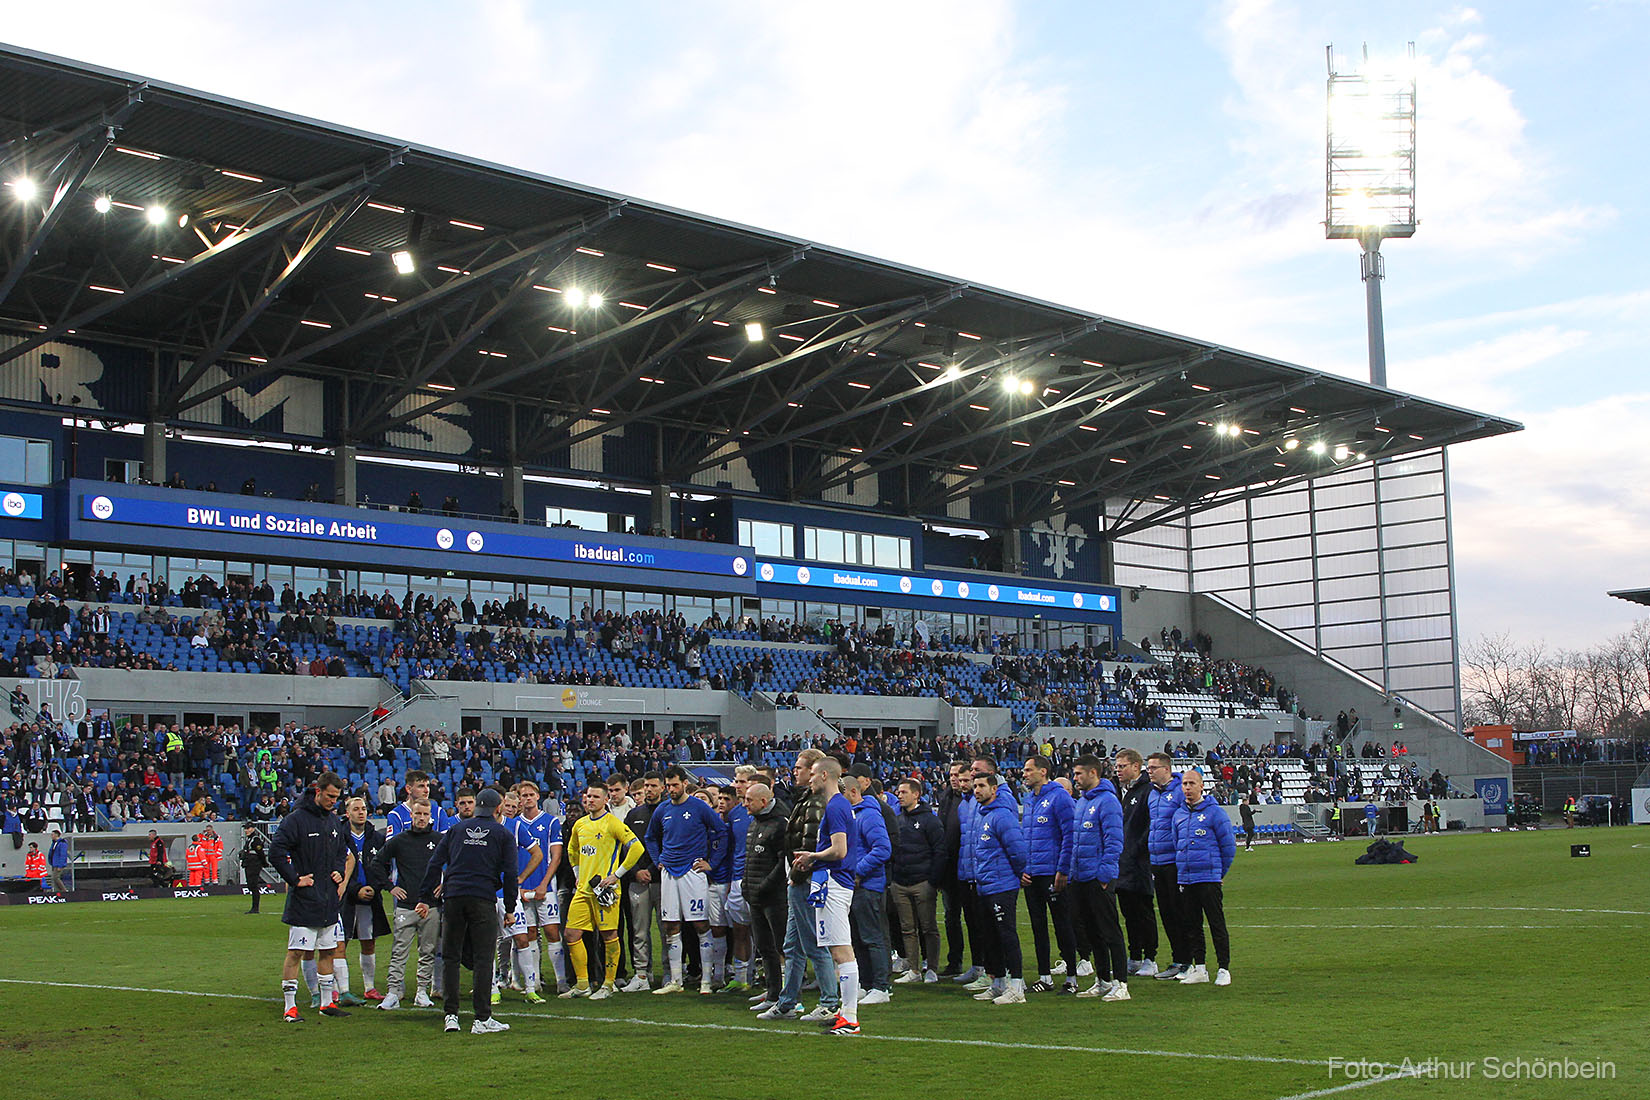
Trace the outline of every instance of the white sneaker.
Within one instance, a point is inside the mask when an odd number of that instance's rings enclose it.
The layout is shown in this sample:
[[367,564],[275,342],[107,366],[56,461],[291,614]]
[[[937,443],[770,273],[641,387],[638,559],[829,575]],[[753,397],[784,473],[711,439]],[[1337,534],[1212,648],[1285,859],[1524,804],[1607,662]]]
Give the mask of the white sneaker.
[[1065,976],[1068,971],[1066,962],[1063,958],[1056,961],[1051,971],[1051,976]]
[[588,986],[574,986],[566,991],[558,994],[558,999],[573,999],[587,997],[592,993]]
[[1210,980],[1205,964],[1194,964],[1177,979],[1181,984],[1207,984]]
[[908,969],[893,979],[893,984],[916,984],[923,981],[922,977],[916,970]]
[[765,990],[747,998],[748,1002],[752,1004],[763,1002],[773,1003],[765,992]]
[[1015,982],[997,997],[991,1002],[998,1005],[1021,1004],[1027,1003],[1025,994],[1019,983]]
[[804,1021],[809,1022],[822,1023],[834,1021],[838,1014],[836,1008],[828,1008],[821,1003],[814,1009],[800,1017]]
[[1133,959],[1132,958],[1127,961],[1127,973],[1131,976],[1137,975],[1140,969],[1143,964],[1143,960]]
[[894,956],[892,960],[891,971],[894,975],[902,974],[912,969],[902,956]]
[[382,1001],[376,1007],[382,1011],[393,1011],[399,1008],[401,1004],[401,995],[399,991],[392,990],[390,993],[386,994]]
[[627,993],[648,992],[651,987],[649,979],[641,975],[635,975],[626,983],[618,991]]
[[858,1002],[860,1006],[891,1003],[891,994],[888,990],[872,989],[861,996]]
[[484,1020],[477,1020],[472,1023],[471,1034],[484,1034],[504,1032],[510,1029],[510,1024],[496,1018],[491,1018]]
[[1077,977],[1090,977],[1094,975],[1094,970],[1092,961],[1087,959],[1083,959],[1079,961],[1076,973]]
[[993,985],[993,980],[983,972],[970,982],[964,985],[964,991],[977,992],[989,989]]
[[416,994],[413,1003],[414,1007],[425,1008],[434,1007],[434,1003],[427,991],[420,989]]
[[591,1001],[604,1000],[610,998],[617,992],[616,986],[612,984],[606,984],[593,991],[590,995]]
[[685,992],[683,984],[677,981],[668,981],[663,985],[651,991],[656,995],[661,995]]
[[993,1001],[999,995],[997,991],[989,987],[973,995],[974,999],[978,1001]]
[[1114,983],[1106,980],[1096,980],[1091,987],[1079,991],[1075,996],[1085,998],[1102,998],[1111,991]]
[[450,1033],[455,1033],[460,1030],[459,1017],[455,1014],[449,1014],[445,1016],[444,1027],[444,1031]]
[[1158,973],[1158,969],[1154,959],[1148,959],[1142,962],[1138,970],[1134,972],[1135,976],[1144,977],[1153,977]]
[[926,984],[938,983],[940,979],[937,973],[930,968],[925,971],[923,977],[923,982]]
[[1126,1001],[1132,999],[1127,984],[1122,982],[1115,982],[1112,989],[1103,995],[1101,999],[1107,1002]]
[[983,969],[978,966],[974,966],[953,978],[953,981],[966,986],[979,978],[983,973]]
[[1231,976],[1229,970],[1222,968],[1218,969],[1212,984],[1218,986],[1229,986],[1231,983]]
[[776,1006],[778,1002],[765,999],[749,1006],[749,1011],[763,1013]]

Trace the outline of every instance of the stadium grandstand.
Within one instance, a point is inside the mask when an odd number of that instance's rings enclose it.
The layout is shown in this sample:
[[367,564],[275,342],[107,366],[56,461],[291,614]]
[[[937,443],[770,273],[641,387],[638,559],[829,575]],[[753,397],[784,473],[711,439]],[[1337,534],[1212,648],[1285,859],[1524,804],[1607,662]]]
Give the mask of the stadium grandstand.
[[0,282],[0,680],[14,708],[3,771],[8,818],[88,827],[205,816],[270,818],[327,766],[377,797],[411,766],[432,772],[440,789],[529,774],[561,793],[606,770],[758,757],[783,769],[802,743],[842,744],[891,773],[938,775],[960,748],[1069,757],[1097,746],[1161,749],[1213,766],[1222,799],[1254,790],[1284,830],[1306,802],[1507,791],[1507,761],[1461,737],[1447,448],[1520,429],[1502,418],[788,236],[24,50],[0,50],[0,220],[7,241]]

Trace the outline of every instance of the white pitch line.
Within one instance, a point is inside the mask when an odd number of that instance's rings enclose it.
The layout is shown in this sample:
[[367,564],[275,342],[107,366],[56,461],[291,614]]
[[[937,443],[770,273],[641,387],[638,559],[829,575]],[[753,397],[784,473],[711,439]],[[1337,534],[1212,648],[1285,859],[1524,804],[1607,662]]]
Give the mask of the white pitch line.
[[1406,1078],[1414,1076],[1412,1071],[1401,1071],[1395,1073],[1361,1079],[1343,1084],[1284,1097],[1278,1100],[1310,1100]]
[[[1233,1053],[1229,1054],[1055,1044],[1016,1043],[952,1038],[862,1034],[856,1038],[864,1040],[1103,1055],[1150,1056],[1191,1060],[1326,1067],[1337,1064],[1329,1060]],[[630,1025],[660,1028],[807,1037],[816,1033],[815,1029],[800,1030],[774,1029],[745,1025],[650,1020],[626,1017],[605,1017],[557,1013],[499,1012],[498,1016],[547,1022],[564,1021]],[[31,979],[0,978],[2,984],[233,999],[273,1003],[279,999],[249,994],[210,992],[103,984],[59,982]],[[1383,1068],[1396,1068],[1395,1064],[1370,1062]],[[409,1013],[416,1014],[423,1010],[408,1009]]]
[[1425,931],[1440,930],[1573,930],[1572,926],[1547,924],[1490,924],[1454,925],[1395,923],[1277,924],[1241,924],[1233,922],[1229,927],[1252,930],[1265,929],[1375,929]]
[[209,993],[194,991],[101,984],[60,982],[52,981],[8,978],[0,978],[0,983],[6,984],[108,991],[135,992],[182,996],[210,997],[258,1001],[272,1001],[273,998],[247,994],[213,992]]
[[1619,915],[1650,916],[1650,911],[1638,910],[1507,906],[1477,906],[1469,905],[1447,906],[1319,906],[1227,905],[1227,910],[1343,911],[1347,910],[1366,911],[1446,912],[1464,911],[1559,913],[1585,915]]
[[[1141,1048],[1117,1048],[1059,1044],[1039,1044],[967,1039],[861,1033],[857,1038],[878,1041],[980,1047],[1062,1053],[1140,1056],[1216,1061],[1327,1067],[1336,1064],[1328,1060],[1245,1054],[1226,1054],[1156,1050]],[[652,1027],[751,1033],[768,1036],[779,1035],[807,1037],[814,1032],[807,1030],[783,1030],[744,1025],[649,1020],[626,1017],[597,1017],[563,1014],[545,1015],[523,1012],[494,1014],[522,1019],[628,1024]],[[1382,1068],[1395,1068],[1395,1064],[1379,1063]]]

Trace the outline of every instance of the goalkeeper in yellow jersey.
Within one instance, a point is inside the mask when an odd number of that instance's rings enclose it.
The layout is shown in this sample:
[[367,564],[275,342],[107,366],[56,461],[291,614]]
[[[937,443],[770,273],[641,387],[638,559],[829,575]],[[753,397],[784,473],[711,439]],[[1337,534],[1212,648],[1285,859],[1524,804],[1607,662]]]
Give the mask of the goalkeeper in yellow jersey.
[[[608,793],[599,779],[592,778],[581,799],[585,812],[568,831],[564,850],[576,883],[567,911],[565,936],[576,985],[560,997],[569,998],[589,996],[593,1001],[613,996],[620,951],[618,936],[620,879],[644,854],[643,845],[622,820],[608,812]],[[601,932],[606,969],[602,985],[593,991],[588,983],[588,933]]]

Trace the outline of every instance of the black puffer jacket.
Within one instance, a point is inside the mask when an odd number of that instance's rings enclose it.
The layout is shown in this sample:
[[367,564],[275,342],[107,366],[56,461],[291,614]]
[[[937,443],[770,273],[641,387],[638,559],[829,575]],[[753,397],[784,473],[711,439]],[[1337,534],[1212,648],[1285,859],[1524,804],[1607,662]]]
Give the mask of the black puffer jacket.
[[[787,854],[802,851],[817,851],[819,825],[822,819],[826,800],[823,795],[815,794],[808,785],[800,785],[793,790],[793,803],[786,829]],[[790,885],[802,885],[808,882],[811,875],[807,872],[798,873],[793,868],[790,872]]]
[[790,861],[786,840],[789,823],[777,802],[771,802],[761,812],[752,816],[747,837],[743,892],[746,901],[753,905],[766,905],[782,899],[787,878],[787,866]]
[[1150,782],[1143,774],[1121,794],[1124,826],[1124,841],[1119,866],[1119,875],[1115,885],[1117,889],[1149,894],[1153,893],[1153,883],[1148,845],[1150,814],[1148,794],[1151,788]]
[[[340,916],[340,892],[332,877],[335,871],[341,876],[345,867],[348,824],[344,818],[323,809],[315,802],[313,792],[306,792],[295,810],[282,820],[271,843],[271,864],[289,886],[282,921],[290,926],[308,928],[326,928],[335,923]],[[298,886],[298,880],[306,874],[314,876],[311,886]]]

